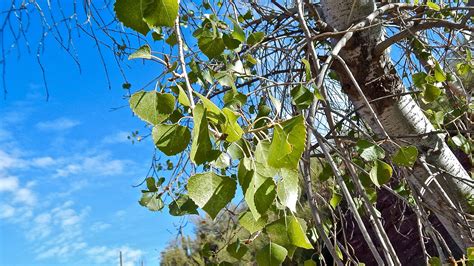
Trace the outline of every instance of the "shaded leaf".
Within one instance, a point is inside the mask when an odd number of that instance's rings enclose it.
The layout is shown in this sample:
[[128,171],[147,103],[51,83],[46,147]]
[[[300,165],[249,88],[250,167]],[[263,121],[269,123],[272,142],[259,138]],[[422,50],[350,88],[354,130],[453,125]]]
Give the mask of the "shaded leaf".
[[114,6],[114,10],[118,20],[123,23],[123,25],[132,29],[144,35],[146,35],[150,29],[147,24],[143,21],[142,6],[142,1],[130,0],[116,0]]
[[233,257],[239,260],[246,254],[248,250],[249,250],[247,246],[245,246],[238,238],[235,242],[227,246],[226,251]]
[[198,165],[202,164],[206,162],[211,162],[215,160],[219,155],[219,151],[213,149],[213,147],[209,135],[207,117],[207,111],[201,103],[195,106],[193,113],[194,123],[193,133],[193,137],[190,156],[191,160]]
[[181,216],[191,214],[198,214],[197,210],[198,206],[187,196],[189,195],[181,194],[180,196],[169,205],[169,213],[174,216]]
[[210,59],[211,59],[215,58],[219,56],[224,52],[225,48],[225,44],[223,39],[219,37],[208,36],[204,35],[205,36],[201,36],[198,40],[198,46],[203,53]]
[[255,32],[251,34],[250,34],[247,39],[247,44],[250,46],[252,46],[264,40],[265,34],[262,32]]
[[187,127],[176,124],[169,125],[165,124],[159,124],[154,127],[152,132],[152,136],[156,147],[166,155],[171,156],[179,153],[185,150],[189,143],[191,138],[191,133]]
[[314,100],[314,94],[309,90],[305,87],[301,85],[294,87],[291,91],[291,95],[293,104],[300,109],[305,109],[309,107],[312,103]]

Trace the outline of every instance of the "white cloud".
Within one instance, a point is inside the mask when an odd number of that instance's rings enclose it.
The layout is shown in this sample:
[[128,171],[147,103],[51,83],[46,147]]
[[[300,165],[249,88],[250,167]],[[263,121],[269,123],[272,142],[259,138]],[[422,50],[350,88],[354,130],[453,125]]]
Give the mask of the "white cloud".
[[60,118],[53,120],[40,122],[36,124],[36,127],[41,130],[50,131],[61,131],[70,129],[75,127],[79,125],[80,123],[79,121],[66,118],[62,117],[64,118]]
[[10,192],[14,191],[18,188],[19,184],[18,178],[13,176],[8,176],[6,177],[0,177],[0,192]]
[[131,141],[127,138],[130,136],[130,133],[125,131],[120,131],[116,133],[105,137],[102,139],[102,143],[105,144],[114,144],[130,142]]
[[96,222],[90,226],[90,230],[93,232],[98,232],[103,231],[109,228],[111,225],[107,223],[101,222]]
[[96,155],[95,156],[85,157],[77,159],[78,163],[68,164],[61,168],[56,169],[55,177],[66,177],[71,175],[84,174],[89,174],[97,176],[109,176],[122,174],[125,170],[126,166],[130,164],[131,162],[127,160],[111,159],[107,153]]
[[122,254],[122,260],[124,266],[130,266],[137,265],[145,253],[141,250],[132,248],[128,246],[124,246],[116,248],[113,248],[102,246],[98,247],[93,247],[87,250],[86,253],[95,263],[111,265],[115,262],[116,265],[119,265],[120,257],[120,251]]
[[0,172],[12,168],[23,168],[27,166],[27,162],[26,161],[19,158],[19,155],[12,152],[7,153],[6,151],[2,150],[0,150]]
[[4,219],[9,218],[15,215],[16,210],[13,206],[6,204],[0,204],[0,219]]
[[56,160],[48,156],[43,157],[35,158],[34,158],[31,163],[32,166],[42,168],[49,167],[54,165],[57,163]]

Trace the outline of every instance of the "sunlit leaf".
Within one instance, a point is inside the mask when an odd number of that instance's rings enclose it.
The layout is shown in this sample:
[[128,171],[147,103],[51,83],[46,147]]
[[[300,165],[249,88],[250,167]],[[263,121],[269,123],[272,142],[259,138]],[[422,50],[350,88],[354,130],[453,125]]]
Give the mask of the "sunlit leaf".
[[288,251],[283,247],[274,243],[270,243],[264,247],[258,252],[256,256],[257,262],[259,266],[277,266],[283,263],[288,253]]
[[218,175],[212,172],[206,172],[208,173],[198,174],[191,176],[188,182],[187,187],[189,193],[189,197],[213,219],[214,219],[221,210],[231,201],[235,194],[236,188],[236,182],[232,179],[230,177]]
[[301,156],[304,150],[306,141],[306,129],[303,116],[298,116],[283,122],[279,125],[275,125],[273,138],[270,147],[268,154],[268,165],[277,168],[281,168],[296,169]]
[[164,121],[173,113],[175,104],[175,99],[173,95],[168,93],[161,93],[154,91],[144,92],[146,91],[140,91],[133,94],[129,100],[130,106],[133,112],[139,117],[143,120],[151,124],[156,125]]
[[263,216],[256,220],[253,216],[251,212],[245,212],[240,215],[239,220],[239,224],[252,234],[263,229],[265,227],[266,223],[266,218],[267,217]]
[[[146,23],[151,26],[164,26],[173,27],[176,19],[178,15],[179,6],[178,4],[178,0],[147,0],[148,2],[145,9],[144,8],[143,17]],[[136,2],[146,2],[141,0]]]
[[374,184],[378,187],[382,185],[387,183],[390,179],[393,171],[390,165],[382,161],[377,159],[374,164],[369,174],[370,178]]
[[136,59],[151,59],[151,49],[149,45],[142,45],[138,50],[131,54],[130,55],[128,58],[129,60]]
[[416,161],[418,157],[418,151],[416,147],[414,146],[407,146],[405,147],[401,147],[395,154],[392,159],[394,163],[401,166],[412,167]]
[[281,171],[281,180],[277,184],[277,195],[282,205],[288,207],[292,212],[296,212],[296,206],[299,195],[299,186],[298,171],[290,170],[283,168]]
[[356,144],[356,147],[357,151],[362,158],[367,161],[373,161],[377,159],[383,159],[385,156],[385,152],[382,148],[375,144],[366,140],[358,140]]

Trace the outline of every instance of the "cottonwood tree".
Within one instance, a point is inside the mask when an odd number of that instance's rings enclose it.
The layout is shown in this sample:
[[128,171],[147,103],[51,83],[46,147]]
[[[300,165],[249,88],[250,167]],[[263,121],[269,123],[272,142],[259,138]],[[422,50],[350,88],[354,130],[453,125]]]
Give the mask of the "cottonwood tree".
[[[172,216],[195,215],[202,209],[212,220],[234,215],[237,222],[235,226],[250,233],[248,238],[233,242],[231,252],[224,245],[208,253],[207,263],[223,264],[236,262],[254,241],[267,241],[254,257],[259,265],[277,265],[282,263],[329,264],[434,264],[472,259],[473,246],[472,113],[472,35],[474,6],[468,1],[409,1],[402,3],[391,1],[353,0],[240,1],[116,0],[112,6],[117,20],[97,19],[102,10],[91,8],[88,17],[97,23],[122,56],[134,48],[128,59],[149,61],[162,67],[154,81],[155,89],[132,90],[129,99],[130,110],[149,125],[150,133],[157,151],[166,155],[167,167],[159,160],[154,160],[139,203],[155,212],[167,205]],[[232,202],[244,206],[245,212],[238,214],[227,207]],[[163,178],[163,168],[169,168],[170,174]],[[122,24],[126,32],[112,30]],[[129,41],[131,35],[139,41]]]

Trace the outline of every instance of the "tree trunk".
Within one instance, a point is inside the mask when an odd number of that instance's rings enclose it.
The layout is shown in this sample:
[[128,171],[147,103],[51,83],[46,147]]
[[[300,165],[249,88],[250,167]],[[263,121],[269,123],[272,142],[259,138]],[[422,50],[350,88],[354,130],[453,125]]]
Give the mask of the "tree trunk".
[[[407,179],[422,195],[423,201],[437,217],[456,244],[459,249],[463,251],[473,245],[471,232],[472,222],[467,222],[459,212],[467,211],[467,205],[466,195],[473,195],[473,188],[461,180],[470,180],[469,176],[447,145],[442,134],[428,134],[423,137],[407,138],[397,144],[405,146],[407,141],[416,146],[420,153],[420,157]],[[346,63],[369,101],[382,97],[396,94],[407,91],[404,86],[391,61],[389,53],[385,53],[378,57],[373,56],[374,46],[383,40],[383,28],[377,24],[355,34],[339,54]],[[383,127],[382,129],[346,72],[338,71],[341,82],[342,88],[356,108],[360,108],[359,115],[373,130],[380,137],[384,137],[384,130],[390,136],[403,136],[417,134],[423,134],[436,131],[414,99],[410,95],[390,97],[378,101],[372,105],[378,119]],[[371,0],[321,0],[322,11],[325,22],[338,31],[346,30],[353,24],[365,18],[376,9],[375,2]],[[396,145],[388,142],[385,147],[391,155],[396,149]]]

